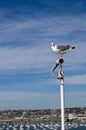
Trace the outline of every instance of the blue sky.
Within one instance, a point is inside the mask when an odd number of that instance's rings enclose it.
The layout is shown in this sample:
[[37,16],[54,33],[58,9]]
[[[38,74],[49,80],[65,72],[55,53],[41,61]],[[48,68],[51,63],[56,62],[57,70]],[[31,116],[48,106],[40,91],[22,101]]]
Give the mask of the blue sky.
[[65,107],[86,107],[86,49],[86,1],[84,0],[26,0],[5,0],[0,2],[0,110],[7,109],[40,109],[51,108],[53,109],[60,108],[60,89],[59,82],[51,76],[51,69],[55,63],[58,57],[57,55],[53,53],[50,47],[51,42],[62,45],[67,44],[72,45],[76,47],[76,49],[69,53],[64,55],[65,62],[64,62],[63,66],[65,77]]

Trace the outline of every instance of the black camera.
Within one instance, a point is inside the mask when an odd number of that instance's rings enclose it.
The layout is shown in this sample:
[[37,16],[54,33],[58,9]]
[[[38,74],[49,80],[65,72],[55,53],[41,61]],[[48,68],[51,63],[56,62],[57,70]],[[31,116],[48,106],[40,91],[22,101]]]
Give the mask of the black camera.
[[57,64],[63,64],[64,63],[64,59],[61,58],[57,60]]

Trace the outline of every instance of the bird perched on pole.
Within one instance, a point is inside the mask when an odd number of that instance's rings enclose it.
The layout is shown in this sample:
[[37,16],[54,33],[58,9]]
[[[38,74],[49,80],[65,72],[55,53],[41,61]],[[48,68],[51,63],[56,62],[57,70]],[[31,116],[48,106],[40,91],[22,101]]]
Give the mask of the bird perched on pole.
[[51,43],[51,48],[53,51],[54,52],[57,54],[61,55],[61,56],[66,53],[72,50],[72,49],[76,49],[75,48],[74,46],[66,45],[57,45],[53,43]]

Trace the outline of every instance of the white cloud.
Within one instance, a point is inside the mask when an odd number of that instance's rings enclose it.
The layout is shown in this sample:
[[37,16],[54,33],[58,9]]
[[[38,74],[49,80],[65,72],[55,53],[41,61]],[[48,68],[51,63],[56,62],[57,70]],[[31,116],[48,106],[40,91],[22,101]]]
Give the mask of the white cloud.
[[[31,48],[27,47],[17,47],[19,48],[15,47],[17,48],[4,47],[0,48],[0,70],[18,70],[19,68],[19,70],[23,69],[21,70],[28,69],[35,69],[42,68],[46,70],[47,69],[49,69],[49,67],[53,67],[53,66],[55,63],[57,59],[57,55],[53,53],[50,47],[51,46],[45,46],[39,47],[41,46],[37,47],[39,46]],[[73,50],[75,51],[69,53],[64,56],[65,60],[64,65],[63,64],[65,70],[66,69],[70,69],[70,70],[75,68],[77,70],[78,67],[78,71],[79,70],[84,68],[80,68],[80,65],[86,64],[85,56],[86,58],[85,51],[85,44],[81,45],[83,46],[80,45],[80,48],[77,48],[76,46],[76,50]]]
[[66,92],[65,95],[65,107],[85,107],[86,105],[86,101],[85,103],[86,99],[86,92],[81,91],[79,92]]
[[67,77],[65,77],[65,83],[68,84],[86,84],[86,74],[82,74],[84,75],[75,75]]
[[[86,15],[84,14],[85,15],[81,15],[81,17],[77,16],[75,17],[69,16],[46,18],[42,18],[41,20],[35,19],[30,19],[29,17],[15,21],[14,19],[12,20],[8,20],[5,22],[1,23],[0,30],[0,40],[1,44],[5,44],[2,42],[5,42],[9,45],[10,40],[16,47],[15,48],[7,47],[1,47],[0,50],[0,71],[19,70],[36,70],[40,69],[42,71],[47,71],[47,70],[52,68],[56,61],[58,56],[53,54],[53,53],[48,42],[53,42],[50,40],[54,39],[53,36],[57,42],[60,35],[60,39],[62,42],[61,37],[63,35],[69,35],[69,33],[77,31],[86,31],[86,25],[85,18],[86,20]],[[80,41],[79,43],[69,43],[67,44],[72,44],[76,46],[76,49],[68,54],[67,54],[63,57],[65,58],[64,67],[65,70],[74,71],[81,71],[85,68],[86,60],[86,44],[83,40],[83,42]],[[85,83],[85,75],[78,75],[71,77],[66,77],[66,83],[70,83],[70,84],[74,83],[77,84],[77,79],[79,79],[80,83],[84,84]],[[25,47],[17,47],[17,43],[19,43],[23,41],[25,45],[22,45]],[[34,40],[33,44],[32,42],[30,43],[30,39],[34,39]],[[26,46],[27,43],[29,46]],[[33,45],[30,46],[30,44],[31,44]],[[84,73],[85,73],[85,71],[84,69]]]
[[11,100],[9,101],[14,100],[27,100],[28,98],[29,102],[33,97],[33,99],[38,98],[36,99],[40,98],[38,99],[42,98],[46,98],[44,97],[49,98],[47,97],[55,98],[57,94],[53,94],[43,93],[36,93],[22,92],[0,92],[0,100]]
[[[86,74],[81,74],[83,75],[79,75],[65,76],[64,79],[65,85],[68,84],[76,84],[77,86],[77,84],[81,85],[79,84],[85,85],[86,83]],[[50,80],[52,79],[46,81],[48,82],[46,83],[55,85],[59,84],[59,80],[57,83],[57,80],[54,79]]]
[[[2,23],[1,21],[0,25],[1,23],[0,30],[0,41],[2,42],[11,41],[11,42],[15,41],[22,42],[22,40],[29,43],[30,39],[35,39],[34,42],[35,43],[40,44],[37,42],[41,41],[43,45],[44,40],[45,42],[50,40],[52,38],[58,41],[59,37],[62,42],[62,35],[69,35],[69,33],[74,32],[79,32],[83,33],[83,31],[86,31],[86,22],[85,24],[86,19],[86,15],[84,13],[84,15],[72,17],[73,16],[67,16],[59,17],[61,16],[46,18],[41,18],[40,20],[38,19],[33,19],[29,17],[25,18],[26,17],[21,18],[18,20],[10,19],[5,22]],[[73,35],[72,33],[73,37],[75,34]],[[41,40],[42,38],[42,42]]]
[[[55,41],[57,42],[60,34],[60,39],[62,42],[61,36],[66,34],[69,35],[69,33],[77,31],[86,31],[86,25],[85,18],[86,20],[86,15],[84,14],[85,15],[81,15],[81,17],[77,16],[76,17],[68,16],[47,18],[43,18],[40,20],[36,19],[32,19],[28,17],[26,18],[15,21],[14,19],[12,20],[8,20],[5,22],[1,22],[0,31],[0,44],[5,44],[9,45],[9,41],[11,46],[11,44],[17,48],[15,48],[4,47],[0,48],[0,69],[26,69],[40,67],[45,67],[46,69],[46,64],[48,64],[48,65],[54,62],[55,61],[54,54],[52,55],[53,52],[50,49],[50,44],[47,42],[53,42],[50,40],[53,40],[55,36]],[[75,44],[75,43],[76,42],[72,43],[71,42],[67,44],[72,44],[76,46],[76,48],[73,52],[63,57],[67,57],[65,59],[65,65],[67,66],[67,70],[71,65],[71,69],[76,63],[77,67],[81,64],[86,63],[86,52],[85,50],[86,46],[85,42],[80,42]],[[18,48],[17,47],[18,41],[20,45],[20,43],[23,42],[23,46],[26,46],[26,47],[22,47]],[[27,44],[32,46],[34,48],[31,48],[27,47],[26,44],[27,46]],[[32,42],[31,40],[32,38]],[[34,47],[33,45],[34,43]]]
[[[60,95],[57,91],[57,95],[56,93],[51,94],[49,93],[35,93],[19,92],[0,92],[0,100],[1,104],[0,109],[10,109],[8,108],[13,109],[33,109],[48,108],[60,108]],[[66,92],[65,95],[65,107],[75,107],[79,106],[82,107],[86,105],[85,103],[86,97],[86,92],[80,91],[82,92]]]
[[[86,30],[86,14],[75,15],[71,16],[72,15],[66,16],[68,15],[62,16],[42,17],[39,19],[38,17],[34,19],[27,16],[27,17],[23,15],[16,19],[12,19],[11,17],[6,19],[6,14],[10,15],[9,14],[9,10],[0,10],[1,11],[0,16],[1,21],[0,22],[0,45],[4,46],[0,48],[0,73],[7,72],[7,75],[11,70],[11,72],[22,71],[30,71],[34,70],[38,72],[50,71],[51,67],[52,68],[56,61],[58,57],[57,55],[53,54],[49,43],[54,42],[61,44],[70,44],[76,46],[76,49],[68,54],[64,55],[65,62],[64,63],[64,69],[67,73],[68,70],[69,77],[65,72],[65,84],[86,84],[86,80],[85,82],[86,76],[86,67],[85,69],[86,63],[86,42],[85,44],[86,38],[85,34]],[[5,105],[7,103],[2,101],[8,101],[7,107],[9,103],[10,104],[11,101],[16,101],[12,103],[16,105],[15,106],[19,104],[22,108],[24,102],[25,106],[27,106],[31,104],[36,107],[37,105],[38,104],[44,107],[48,106],[49,107],[57,106],[56,101],[57,103],[57,95],[53,94],[34,93],[14,92],[0,92],[0,99],[2,102],[1,106]],[[72,97],[76,98],[76,101],[72,98],[70,102],[72,106],[73,102],[75,105],[79,103],[80,105],[79,98],[82,104],[84,104],[82,99],[81,98],[84,94],[84,100],[85,98],[86,93],[81,92],[79,93],[71,93]],[[60,83],[55,79],[53,77],[51,81],[51,79],[39,80],[41,81],[35,83],[41,85],[47,86],[56,84]],[[17,86],[19,87],[22,85],[29,84],[32,82],[27,83],[22,83],[22,80],[19,84],[15,83],[13,87]],[[70,94],[66,92],[67,98],[68,100],[70,95]],[[71,74],[71,70],[72,72],[72,76],[70,76]],[[83,74],[81,74],[81,71],[83,71]]]
[[8,108],[13,109],[38,109],[43,108],[41,109],[46,108],[56,108],[56,107],[60,105],[55,103],[58,101],[59,103],[59,100],[57,100],[57,94],[39,93],[29,93],[25,92],[27,93],[21,92],[0,92],[0,100],[1,104],[0,109],[10,109]]
[[[42,68],[47,67],[46,64],[49,64],[51,59],[52,58],[48,58],[48,53],[47,49],[38,47],[36,48],[23,47],[17,48],[12,48],[4,47],[6,48],[2,47],[4,48],[0,48],[0,70],[16,70],[20,69],[18,70],[29,69],[40,68],[40,67]],[[40,50],[44,49],[43,50],[43,51]]]

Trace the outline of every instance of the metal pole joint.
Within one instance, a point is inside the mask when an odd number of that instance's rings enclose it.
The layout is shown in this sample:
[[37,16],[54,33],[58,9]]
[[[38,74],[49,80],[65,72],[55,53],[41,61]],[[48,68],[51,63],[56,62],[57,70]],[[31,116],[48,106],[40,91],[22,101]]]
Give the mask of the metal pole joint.
[[[60,80],[64,79],[64,75],[62,69],[62,64],[64,63],[64,59],[61,58],[57,60],[56,63],[52,69],[51,72],[52,75],[59,80]],[[58,74],[55,73],[55,71],[58,67],[59,69]]]

